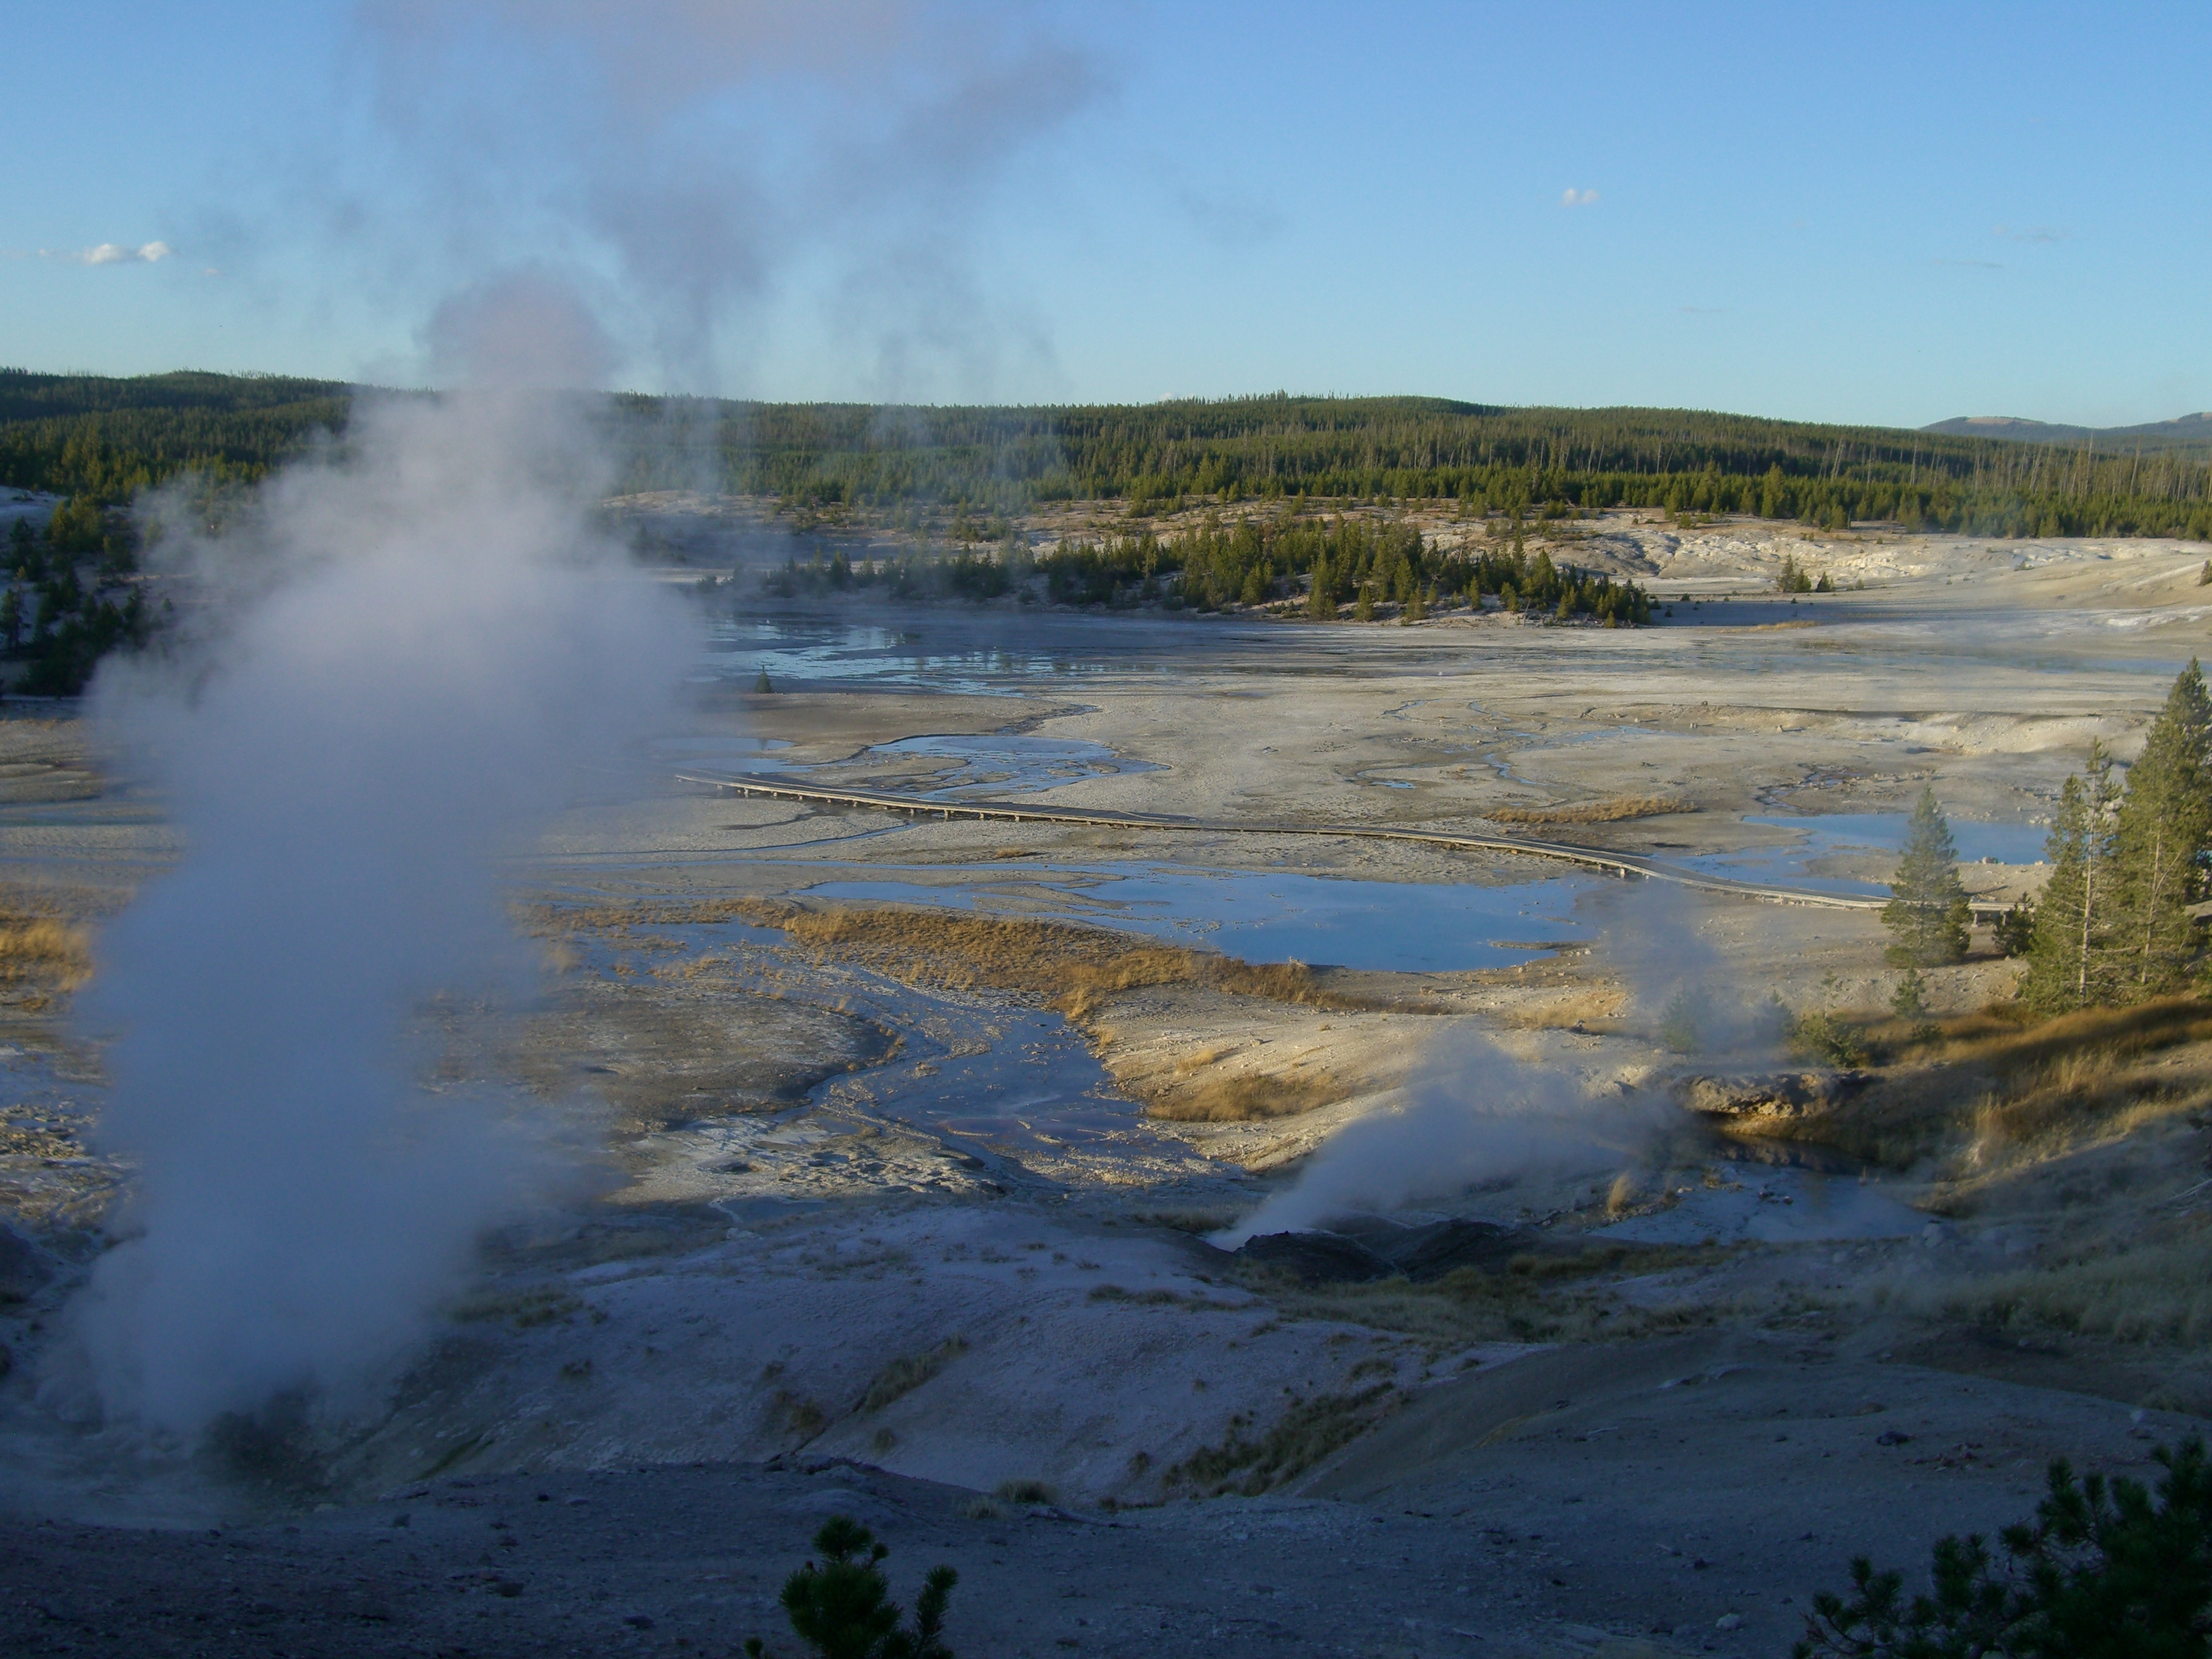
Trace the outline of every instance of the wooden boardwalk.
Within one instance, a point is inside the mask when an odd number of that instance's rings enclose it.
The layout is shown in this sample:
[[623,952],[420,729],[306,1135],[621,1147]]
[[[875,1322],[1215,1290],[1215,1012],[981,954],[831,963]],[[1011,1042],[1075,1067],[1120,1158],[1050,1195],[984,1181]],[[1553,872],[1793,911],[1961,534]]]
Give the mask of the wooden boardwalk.
[[[678,780],[741,795],[947,820],[1054,823],[1090,827],[1212,834],[1294,836],[1387,841],[1475,852],[1502,853],[1552,860],[1626,879],[1660,880],[1690,889],[1758,902],[1841,910],[1878,911],[1887,901],[1706,875],[1642,856],[1512,836],[1436,831],[1403,826],[1261,820],[1226,820],[992,800],[941,800],[870,789],[834,788],[771,773],[731,777],[679,772]],[[1975,905],[1977,918],[1990,921],[2003,910],[1998,904]]]

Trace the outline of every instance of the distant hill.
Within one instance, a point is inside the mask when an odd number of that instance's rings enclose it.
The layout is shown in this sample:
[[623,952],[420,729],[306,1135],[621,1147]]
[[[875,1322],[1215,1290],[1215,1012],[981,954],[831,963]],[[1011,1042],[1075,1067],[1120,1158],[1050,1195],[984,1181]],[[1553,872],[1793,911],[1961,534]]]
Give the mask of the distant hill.
[[[1159,502],[1273,501],[1293,517],[1314,502],[1450,500],[1471,518],[1493,513],[1557,518],[1610,507],[1656,509],[1690,520],[1741,514],[1838,530],[1869,520],[1989,536],[2158,535],[2212,539],[2212,415],[2086,438],[2024,421],[1948,422],[1936,431],[1838,426],[1678,409],[1509,407],[1425,397],[1320,398],[1275,394],[1128,405],[901,407],[615,396],[599,415],[623,492],[697,488],[703,475],[734,494],[771,496],[809,514],[941,507],[990,523],[1051,500],[1121,500],[1139,522]],[[213,502],[318,444],[343,447],[356,387],[318,380],[182,373],[121,380],[0,368],[0,483],[118,505],[179,474],[206,478]]]
[[2124,427],[2100,428],[2044,422],[2019,417],[1993,416],[1954,417],[1924,427],[1922,431],[1951,436],[2006,440],[2031,443],[2081,445],[2094,441],[2097,446],[2144,452],[2176,448],[2212,451],[2212,412],[2200,412],[2170,420]]

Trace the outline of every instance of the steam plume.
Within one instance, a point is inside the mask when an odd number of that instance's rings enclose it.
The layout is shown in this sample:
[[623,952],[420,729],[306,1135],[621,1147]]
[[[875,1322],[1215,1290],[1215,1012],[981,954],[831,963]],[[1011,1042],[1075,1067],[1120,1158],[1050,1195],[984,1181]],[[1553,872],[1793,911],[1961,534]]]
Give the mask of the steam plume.
[[183,1430],[289,1388],[346,1390],[401,1347],[465,1260],[474,1234],[542,1189],[560,1167],[495,1096],[430,1095],[419,1085],[425,1000],[495,993],[521,968],[487,860],[516,844],[571,786],[571,763],[650,717],[687,647],[680,622],[643,584],[619,575],[581,516],[598,471],[553,399],[482,393],[357,409],[347,459],[306,467],[270,486],[252,533],[203,553],[210,578],[256,595],[188,669],[102,676],[98,709],[126,744],[151,755],[190,852],[107,932],[91,1017],[116,1033],[106,1139],[139,1170],[129,1240],[101,1258],[79,1314],[96,1387],[108,1411]]
[[[1098,96],[1103,76],[1050,9],[927,0],[819,0],[805,6],[733,0],[362,0],[357,43],[373,103],[368,135],[319,163],[308,192],[347,243],[392,220],[392,191],[416,236],[380,240],[370,252],[403,283],[467,288],[532,266],[590,287],[627,362],[667,391],[703,392],[752,379],[797,327],[823,352],[866,351],[873,361],[853,365],[878,397],[905,397],[948,380],[970,395],[988,392],[1003,343],[1027,355],[1046,350],[1018,301],[988,283],[972,258],[975,222],[1009,165]],[[781,302],[780,279],[804,270],[817,315],[783,313],[773,340],[758,325]]]
[[1559,1070],[1524,1065],[1468,1026],[1434,1043],[1401,1100],[1352,1122],[1318,1150],[1294,1187],[1270,1198],[1241,1224],[1213,1236],[1213,1242],[1231,1249],[1254,1236],[1312,1229],[1333,1216],[1358,1212],[1384,1213],[1425,1201],[1455,1197],[1483,1182],[1528,1174],[1557,1174],[1619,1162],[1621,1146],[1644,1137],[1646,1113],[1627,1103],[1601,1104],[1587,1097]]

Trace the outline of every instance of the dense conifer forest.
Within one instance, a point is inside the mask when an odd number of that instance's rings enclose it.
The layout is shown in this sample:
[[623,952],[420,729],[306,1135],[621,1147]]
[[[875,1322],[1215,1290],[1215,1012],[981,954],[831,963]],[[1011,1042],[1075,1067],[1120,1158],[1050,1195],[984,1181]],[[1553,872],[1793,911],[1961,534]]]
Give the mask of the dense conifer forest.
[[[1834,527],[1864,519],[1985,535],[2176,535],[2212,539],[2212,454],[2172,447],[2132,452],[1875,428],[1838,427],[1686,410],[1504,408],[1424,398],[1317,398],[1278,395],[1127,406],[900,408],[617,397],[603,417],[629,458],[625,489],[719,487],[805,505],[889,509],[914,502],[1006,513],[1043,500],[1116,499],[1133,504],[1286,498],[1442,500],[1540,517],[1616,506],[1750,514]],[[250,483],[325,431],[342,435],[353,389],[334,382],[182,373],[124,380],[0,370],[0,483],[115,504],[183,471]]]
[[1204,612],[1293,599],[1307,617],[1334,620],[1349,605],[1355,620],[1370,621],[1385,606],[1402,622],[1419,621],[1437,605],[1494,600],[1505,610],[1614,626],[1641,626],[1651,621],[1654,602],[1637,583],[1553,562],[1548,550],[1528,553],[1522,520],[1501,520],[1498,544],[1479,551],[1437,548],[1409,523],[1353,517],[1305,518],[1285,510],[1225,522],[1211,512],[1195,529],[1162,538],[1148,527],[1119,536],[1066,539],[1039,550],[1010,532],[993,556],[963,548],[947,556],[854,560],[842,550],[787,562],[765,580],[766,591],[785,597],[872,589],[893,599],[1034,597],[1033,580],[1042,574],[1048,599],[1071,605],[1152,604]]

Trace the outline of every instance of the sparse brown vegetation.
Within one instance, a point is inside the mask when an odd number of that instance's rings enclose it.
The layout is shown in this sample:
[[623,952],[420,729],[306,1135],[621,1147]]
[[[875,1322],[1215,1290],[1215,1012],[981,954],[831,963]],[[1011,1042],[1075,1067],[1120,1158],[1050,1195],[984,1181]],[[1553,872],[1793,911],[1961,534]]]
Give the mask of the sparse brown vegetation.
[[1076,1020],[1088,1018],[1116,993],[1151,986],[1200,983],[1239,994],[1335,1010],[1364,1007],[1365,1001],[1333,993],[1303,963],[1254,964],[1207,952],[1140,942],[1107,930],[1043,920],[993,917],[907,908],[804,907],[782,902],[727,901],[729,916],[781,929],[795,939],[908,983],[961,990],[989,989],[1032,996]]
[[1301,1077],[1255,1073],[1202,1079],[1194,1083],[1176,1087],[1149,1100],[1146,1115],[1164,1121],[1201,1122],[1259,1121],[1301,1115],[1346,1097],[1352,1090],[1333,1074],[1320,1073]]
[[1403,1401],[1394,1383],[1384,1381],[1356,1394],[1321,1395],[1297,1402],[1263,1436],[1251,1440],[1243,1436],[1249,1420],[1241,1416],[1231,1419],[1229,1436],[1220,1446],[1202,1449],[1166,1471],[1164,1486],[1206,1498],[1234,1492],[1255,1497],[1301,1474],[1390,1415]]
[[788,1390],[779,1389],[775,1395],[772,1403],[775,1416],[784,1431],[804,1438],[811,1438],[827,1426],[830,1416],[818,1403]]
[[1914,1064],[1893,1066],[1863,1091],[1821,1113],[1759,1121],[1761,1133],[1818,1143],[1887,1167],[1906,1169],[1932,1159],[1950,1158],[1961,1176],[2057,1157],[2200,1106],[2212,1092],[2212,1066],[2143,1062],[2185,1045],[2212,1040],[2212,1006],[2194,998],[2172,998],[2124,1008],[2086,1009],[2035,1023],[2014,1004],[1911,1027],[1900,1019],[1867,1027],[1874,1044],[1884,1048],[1934,1030],[1917,1048]]
[[84,930],[50,917],[0,917],[0,986],[36,985],[62,992],[72,992],[90,979],[93,967],[89,938]]
[[1533,827],[1553,825],[1605,823],[1695,811],[1694,804],[1679,797],[1647,795],[1617,797],[1550,808],[1500,807],[1482,814],[1493,823]]
[[2049,1328],[2130,1342],[2163,1342],[2199,1345],[2212,1338],[2212,1224],[2200,1214],[2153,1231],[2158,1237],[2082,1251],[2055,1264],[1979,1279],[1947,1292],[1937,1305],[1943,1315],[1996,1329]]
[[936,1376],[951,1360],[967,1352],[968,1344],[962,1337],[953,1336],[921,1352],[902,1357],[883,1367],[871,1381],[855,1408],[860,1414],[876,1412]]
[[507,1322],[518,1330],[566,1321],[587,1310],[587,1304],[564,1286],[542,1285],[517,1289],[489,1289],[458,1298],[447,1307],[448,1316],[458,1322]]
[[1368,1283],[1334,1283],[1308,1288],[1265,1268],[1245,1269],[1243,1277],[1288,1318],[1312,1318],[1402,1333],[1443,1350],[1480,1340],[1566,1341],[1624,1338],[1708,1324],[1727,1310],[1705,1304],[1633,1309],[1621,1304],[1612,1287],[1620,1279],[1714,1264],[1730,1254],[1724,1247],[1634,1246],[1611,1242],[1553,1254],[1517,1255],[1500,1273],[1466,1267],[1423,1284],[1397,1277]]

